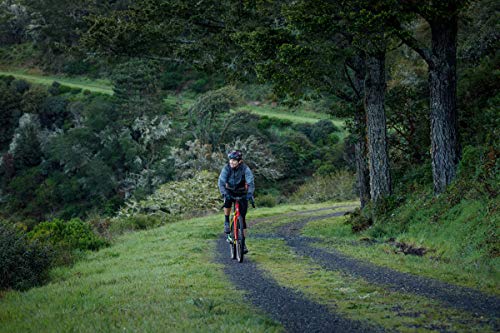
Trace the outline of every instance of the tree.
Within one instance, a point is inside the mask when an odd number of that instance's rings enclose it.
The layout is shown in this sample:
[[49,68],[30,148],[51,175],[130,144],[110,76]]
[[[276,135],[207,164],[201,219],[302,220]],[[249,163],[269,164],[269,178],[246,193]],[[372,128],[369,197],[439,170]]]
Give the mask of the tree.
[[431,149],[434,190],[436,194],[442,193],[455,177],[460,156],[460,146],[458,134],[457,83],[457,41],[459,13],[466,8],[469,1],[465,0],[435,1],[420,1],[408,0],[400,2],[400,13],[413,13],[426,20],[431,30],[431,48],[424,47],[403,25],[407,22],[402,22],[394,15],[390,21],[395,28],[394,32],[400,39],[419,54],[427,63],[429,71],[430,106],[431,116]]
[[30,18],[25,7],[19,4],[18,1],[12,0],[5,0],[0,2],[0,45],[18,44],[24,41],[26,37],[26,30],[30,20]]
[[0,151],[5,151],[12,139],[15,130],[18,124],[18,120],[21,115],[20,107],[21,97],[7,82],[0,80],[0,128],[3,128],[0,132]]
[[40,135],[40,126],[38,118],[36,115],[28,114],[24,114],[19,120],[19,126],[14,133],[14,137],[9,147],[9,151],[14,157],[16,170],[22,170],[39,165],[42,158],[42,153],[39,135]]
[[[355,3],[347,2],[336,3],[322,2],[297,1],[283,7],[282,13],[284,24],[276,26],[272,23],[266,30],[261,27],[253,31],[240,33],[242,44],[247,49],[259,75],[274,82],[283,92],[298,95],[304,95],[311,92],[331,94],[351,105],[349,109],[354,111],[355,128],[358,138],[356,147],[358,183],[362,205],[371,197],[375,201],[391,193],[391,188],[384,107],[385,81],[385,56],[387,41],[382,23],[383,17],[360,14],[359,8],[370,4],[361,1]],[[364,127],[366,123],[368,136],[367,145],[370,162],[370,186],[366,185],[366,172],[364,136]],[[370,187],[370,195],[366,193]]]

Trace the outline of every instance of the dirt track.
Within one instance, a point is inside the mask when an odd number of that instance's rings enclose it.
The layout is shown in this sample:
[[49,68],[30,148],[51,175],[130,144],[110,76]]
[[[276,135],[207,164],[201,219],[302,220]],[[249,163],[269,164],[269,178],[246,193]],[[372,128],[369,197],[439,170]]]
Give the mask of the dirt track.
[[[474,289],[456,286],[433,279],[399,272],[385,267],[381,267],[354,259],[334,251],[327,251],[311,246],[315,239],[300,237],[300,230],[308,223],[315,220],[324,219],[345,214],[345,212],[338,212],[318,216],[302,217],[300,212],[287,214],[294,221],[279,227],[276,233],[263,235],[256,235],[257,238],[281,238],[300,255],[309,257],[316,261],[325,269],[339,271],[362,278],[371,283],[383,286],[391,290],[419,295],[440,301],[445,306],[468,311],[479,316],[484,316],[492,320],[495,331],[499,330],[500,298],[486,295]],[[266,312],[274,319],[282,323],[287,332],[383,332],[383,328],[348,319],[334,313],[322,305],[309,300],[303,295],[293,290],[279,285],[268,277],[247,256],[242,264],[236,262],[229,259],[227,242],[222,237],[217,243],[217,262],[224,264],[224,270],[234,284],[248,292],[247,296],[252,303]],[[259,219],[252,224],[264,221],[270,219]],[[304,213],[316,212],[321,210],[315,210]],[[331,209],[342,207],[331,207]]]

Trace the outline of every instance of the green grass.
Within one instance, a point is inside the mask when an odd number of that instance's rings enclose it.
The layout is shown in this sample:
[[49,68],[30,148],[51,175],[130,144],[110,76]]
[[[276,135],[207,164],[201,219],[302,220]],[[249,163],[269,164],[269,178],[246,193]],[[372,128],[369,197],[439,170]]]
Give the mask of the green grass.
[[372,285],[361,279],[354,278],[339,272],[326,270],[311,261],[297,255],[280,240],[267,240],[258,239],[251,241],[252,257],[267,274],[283,286],[290,287],[302,293],[307,297],[327,306],[332,310],[348,318],[378,325],[390,330],[395,330],[403,332],[433,332],[437,329],[441,330],[461,332],[495,332],[488,319],[480,318],[469,313],[444,307],[439,302],[415,295],[398,292],[390,291],[378,286]]
[[215,331],[228,332],[247,331],[252,332],[281,331],[281,327],[250,306],[244,301],[242,292],[234,288],[223,273],[220,265],[212,262],[214,245],[220,231],[220,215],[172,224],[148,231],[127,234],[119,238],[114,246],[90,255],[71,268],[60,268],[52,272],[53,282],[48,285],[25,292],[8,292],[0,302],[0,332],[118,332],[127,331],[150,332],[172,331],[197,332]]
[[[397,251],[396,247],[386,242],[368,243],[360,240],[368,237],[364,234],[356,235],[351,232],[351,226],[344,223],[345,218],[335,218],[331,219],[311,222],[302,230],[305,236],[316,237],[322,240],[317,246],[326,249],[333,248],[349,256],[400,271],[410,273],[418,272],[419,275],[434,278],[454,284],[478,289],[491,294],[500,295],[498,258],[488,263],[474,262],[470,256],[460,255],[460,252],[455,255],[448,255],[450,247],[462,247],[469,242],[461,238],[469,236],[471,238],[482,232],[481,230],[469,230],[472,226],[465,220],[460,218],[454,219],[452,223],[435,225],[424,223],[417,224],[406,233],[401,235],[397,240],[418,246],[424,246],[432,250],[423,256],[405,255]],[[454,214],[451,210],[448,214]]]
[[4,70],[0,69],[0,75],[11,75],[18,78],[23,79],[29,82],[42,85],[51,85],[55,81],[67,86],[75,88],[79,88],[93,92],[111,95],[113,92],[111,83],[106,80],[92,80],[82,77],[72,77],[54,76],[42,75],[38,73],[31,73],[25,70],[19,69],[14,70],[12,69]]
[[[283,328],[244,300],[242,291],[235,288],[223,273],[222,266],[213,262],[213,252],[222,228],[222,215],[209,216],[176,222],[155,229],[125,234],[115,239],[111,247],[89,254],[72,267],[61,267],[51,271],[51,283],[25,292],[9,291],[0,296],[0,332],[61,332],[72,331],[87,332],[104,331],[108,332],[129,331],[152,332],[163,331],[280,332]],[[439,303],[422,297],[390,291],[338,272],[327,271],[310,260],[296,255],[282,240],[251,238],[254,234],[270,232],[285,223],[310,216],[322,215],[340,210],[338,208],[301,214],[302,211],[344,205],[355,206],[356,202],[342,203],[329,202],[315,205],[287,205],[249,210],[249,219],[270,217],[250,229],[248,244],[251,252],[247,259],[254,261],[271,277],[281,284],[299,291],[308,297],[347,317],[372,322],[390,329],[412,332],[426,332],[438,328],[454,331],[493,331],[489,318],[478,317],[462,311],[444,308]],[[323,235],[327,241],[348,243],[355,239],[342,223],[343,217],[311,222],[305,229],[305,234],[313,236]],[[287,216],[279,215],[297,213]]]
[[258,106],[249,104],[239,108],[238,110],[246,110],[261,116],[265,116],[277,118],[290,121],[294,123],[316,123],[317,121],[326,119],[332,121],[337,128],[342,129],[345,124],[344,120],[333,118],[326,114],[318,113],[299,109],[293,110],[289,108],[281,106],[274,106],[267,104],[263,104]]
[[[67,86],[93,92],[113,95],[112,83],[108,80],[93,80],[83,77],[71,77],[48,75],[22,69],[0,68],[0,75],[11,75],[35,84],[50,85],[55,81]],[[284,107],[265,105],[258,106],[252,105],[244,105],[232,111],[246,110],[259,115],[288,120],[294,123],[314,123],[323,119],[330,119],[341,131],[341,137],[346,136],[343,129],[345,122],[340,119],[334,119],[327,115],[304,110],[296,110],[292,111],[288,108]],[[194,101],[194,97],[189,95],[183,96],[174,96],[170,95],[165,99],[165,103],[171,107],[178,106],[185,108],[189,107]]]
[[[494,325],[488,320],[463,311],[443,307],[439,302],[420,296],[387,290],[379,286],[373,285],[360,278],[354,278],[341,272],[326,270],[308,259],[298,256],[281,239],[255,239],[249,241],[252,251],[252,257],[270,276],[281,284],[292,288],[312,299],[329,307],[347,317],[357,320],[363,320],[383,326],[387,329],[408,332],[425,332],[439,330],[466,332],[494,332]],[[366,260],[374,249],[358,241],[358,236],[352,234],[350,227],[344,223],[346,217],[336,217],[309,222],[304,229],[303,235],[323,239],[322,248],[337,248],[342,250],[346,246],[350,247],[348,254]],[[301,214],[291,217],[274,219],[266,223],[258,224],[253,228],[252,233],[271,233],[285,223],[302,219]],[[305,216],[323,215],[339,209],[312,213]],[[410,272],[419,272],[426,264],[414,268]],[[404,270],[397,267],[401,263],[397,261],[391,267],[398,270]],[[356,252],[365,253],[366,257],[353,255]],[[433,266],[430,270],[437,269]]]

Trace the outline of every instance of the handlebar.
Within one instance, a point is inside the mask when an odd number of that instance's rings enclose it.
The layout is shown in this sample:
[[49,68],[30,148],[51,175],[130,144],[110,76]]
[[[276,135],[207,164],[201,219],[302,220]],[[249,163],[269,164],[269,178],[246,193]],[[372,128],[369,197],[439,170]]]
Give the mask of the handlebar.
[[[238,200],[244,199],[247,197],[245,196],[233,196],[229,195],[231,199],[235,200],[236,201],[240,201]],[[256,208],[255,204],[254,197],[251,197],[248,201],[250,202],[253,208]],[[224,202],[225,200],[225,195],[224,197]],[[224,208],[224,207],[225,206],[221,207]]]

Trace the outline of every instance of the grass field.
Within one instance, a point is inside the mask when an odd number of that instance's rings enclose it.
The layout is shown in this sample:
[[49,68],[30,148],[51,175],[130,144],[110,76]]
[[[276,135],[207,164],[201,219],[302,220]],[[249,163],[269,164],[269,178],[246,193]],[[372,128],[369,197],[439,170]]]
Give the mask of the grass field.
[[44,85],[51,85],[55,81],[67,86],[75,88],[80,88],[83,90],[88,90],[92,92],[107,94],[113,94],[112,86],[110,82],[105,80],[92,80],[80,77],[76,78],[57,76],[49,76],[20,69],[16,70],[5,70],[0,68],[0,75],[10,75],[27,81],[32,83]]
[[[113,88],[111,82],[107,80],[93,80],[83,77],[75,77],[53,76],[43,74],[35,71],[31,71],[20,69],[4,69],[0,68],[0,75],[10,75],[22,79],[32,83],[44,85],[50,85],[55,81],[67,86],[98,93],[113,95]],[[264,104],[257,106],[248,104],[240,107],[232,111],[246,110],[259,115],[288,120],[294,123],[314,123],[323,119],[331,119],[334,124],[341,130],[344,125],[344,121],[340,119],[333,119],[328,115],[302,110],[297,110],[291,111],[289,108]],[[192,97],[180,96],[170,96],[164,101],[171,106],[178,105],[182,107],[187,107],[195,101]],[[342,136],[346,135],[342,131]]]
[[[9,291],[0,298],[0,332],[119,332],[159,332],[281,332],[282,327],[245,301],[243,292],[235,288],[224,274],[221,265],[214,262],[215,245],[222,230],[222,215],[209,216],[180,221],[155,229],[125,234],[115,239],[112,246],[89,254],[73,266],[53,269],[50,284],[23,292]],[[279,283],[300,292],[309,298],[325,305],[345,317],[373,322],[386,328],[406,332],[431,332],[440,329],[462,332],[476,331],[486,332],[493,331],[487,318],[478,317],[466,312],[442,307],[438,302],[426,298],[389,290],[339,272],[326,270],[308,259],[298,256],[280,239],[252,239],[252,234],[273,232],[273,228],[288,222],[292,217],[278,216],[284,213],[333,206],[334,202],[314,205],[285,205],[272,208],[260,208],[249,212],[249,219],[279,215],[270,222],[263,222],[251,228],[248,243],[251,253],[247,258],[257,263],[260,268]],[[353,240],[343,229],[343,216],[311,223],[303,232],[310,236],[323,236],[330,240],[345,242]],[[314,212],[309,215],[320,215],[326,212]],[[440,271],[440,266],[436,265],[433,270]]]

